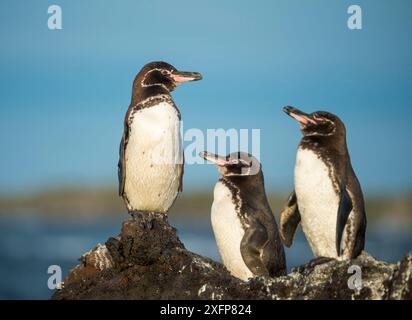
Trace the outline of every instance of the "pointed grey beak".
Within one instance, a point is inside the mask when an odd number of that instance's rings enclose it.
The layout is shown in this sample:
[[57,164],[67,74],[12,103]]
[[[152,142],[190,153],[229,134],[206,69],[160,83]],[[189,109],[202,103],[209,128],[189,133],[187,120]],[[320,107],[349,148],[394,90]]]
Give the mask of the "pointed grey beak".
[[226,158],[212,153],[208,153],[207,151],[204,151],[199,153],[199,156],[206,160],[211,162],[218,166],[225,166],[227,163]]
[[291,106],[285,106],[283,109],[284,112],[302,124],[306,125],[310,123],[316,125],[317,125],[317,122],[314,120],[312,118],[309,114],[305,113],[298,109]]
[[202,75],[200,73],[196,72],[175,71],[174,71],[171,75],[171,76],[175,82],[180,83],[191,81],[197,81],[202,79]]

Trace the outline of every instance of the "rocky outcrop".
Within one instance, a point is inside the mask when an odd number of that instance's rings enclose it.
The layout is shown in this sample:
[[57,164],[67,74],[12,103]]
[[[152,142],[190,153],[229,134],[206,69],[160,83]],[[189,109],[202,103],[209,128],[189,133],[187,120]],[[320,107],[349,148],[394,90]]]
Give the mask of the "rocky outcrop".
[[[333,260],[320,264],[311,263],[293,270],[289,275],[277,278],[261,277],[245,282],[231,276],[224,266],[209,259],[187,251],[176,235],[176,230],[169,225],[166,219],[157,216],[150,227],[132,218],[124,222],[120,235],[107,241],[105,245],[98,245],[92,250],[81,257],[80,264],[71,270],[64,283],[63,289],[56,291],[52,299],[412,299],[412,252],[396,265],[378,261],[364,251],[357,259],[350,261],[341,261]],[[354,281],[353,274],[347,272],[351,266],[356,266],[359,282]]]

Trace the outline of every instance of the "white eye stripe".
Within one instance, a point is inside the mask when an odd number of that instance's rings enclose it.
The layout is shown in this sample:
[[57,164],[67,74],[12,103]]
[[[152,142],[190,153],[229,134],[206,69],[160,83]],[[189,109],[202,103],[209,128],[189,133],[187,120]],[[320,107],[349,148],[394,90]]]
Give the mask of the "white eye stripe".
[[250,167],[252,164],[252,162],[249,162],[243,159],[240,159],[240,162],[244,165]]
[[250,163],[247,161],[243,159],[234,159],[229,161],[230,163],[235,165],[240,164],[241,164],[245,166],[250,167],[251,165],[251,161]]
[[150,70],[145,74],[145,75],[141,82],[141,86],[144,87],[146,87],[154,85],[161,85],[159,84],[146,85],[145,83],[146,77],[151,73],[155,71],[160,71],[163,75],[165,71],[169,76],[170,74],[171,76],[172,72],[166,69],[159,68],[155,68]]
[[326,122],[334,124],[335,123],[331,120],[327,118],[318,116],[314,116],[314,119],[317,121]]

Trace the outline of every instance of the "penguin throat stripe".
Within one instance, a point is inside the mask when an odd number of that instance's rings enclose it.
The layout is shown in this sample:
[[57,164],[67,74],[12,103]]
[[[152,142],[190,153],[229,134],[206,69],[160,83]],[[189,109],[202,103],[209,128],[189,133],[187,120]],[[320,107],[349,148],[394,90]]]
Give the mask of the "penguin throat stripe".
[[169,104],[175,108],[178,114],[179,120],[181,119],[180,111],[179,111],[170,95],[164,94],[161,94],[154,96],[145,99],[145,100],[141,101],[132,107],[128,121],[129,126],[133,120],[133,115],[140,110],[152,107],[153,106],[159,104],[157,103],[165,102]]
[[238,212],[238,216],[242,223],[242,224],[247,225],[248,223],[246,218],[246,214],[243,210],[243,203],[240,194],[240,190],[238,186],[230,180],[224,177],[219,180],[230,189],[233,195],[232,200],[235,206],[236,212]]
[[174,104],[172,98],[168,95],[164,94],[160,94],[158,95],[152,96],[145,99],[136,104],[133,108],[145,108],[147,104],[148,105],[152,105],[153,102],[158,102],[159,100],[164,102],[168,102],[172,104]]

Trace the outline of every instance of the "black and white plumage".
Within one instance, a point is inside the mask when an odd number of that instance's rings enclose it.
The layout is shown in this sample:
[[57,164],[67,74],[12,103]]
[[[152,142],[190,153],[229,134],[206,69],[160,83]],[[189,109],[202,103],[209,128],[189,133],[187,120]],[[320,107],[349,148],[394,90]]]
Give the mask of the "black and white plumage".
[[157,213],[166,214],[177,197],[178,192],[182,190],[182,183],[184,159],[180,131],[180,113],[170,94],[176,88],[179,83],[201,79],[201,74],[193,72],[181,72],[166,62],[153,62],[144,66],[134,80],[132,92],[132,100],[125,117],[123,134],[120,145],[118,170],[119,182],[119,195],[122,196],[130,213]]
[[214,199],[211,211],[211,221],[218,248],[224,264],[231,274],[245,281],[250,278],[263,275],[270,276],[280,276],[286,273],[285,255],[276,222],[266,197],[263,175],[259,161],[254,157],[246,153],[240,152],[234,153],[224,157],[218,156],[204,151],[201,156],[217,165],[222,176],[216,185],[214,191]]
[[295,231],[300,221],[306,237],[315,256],[331,258],[350,259],[357,257],[364,248],[366,225],[366,219],[363,196],[360,184],[352,167],[346,143],[346,130],[344,124],[337,116],[327,112],[315,112],[311,114],[307,114],[293,107],[285,107],[284,111],[293,118],[300,122],[303,137],[298,147],[295,169],[295,189],[292,193],[281,215],[280,228],[282,239],[287,247],[292,244]]

